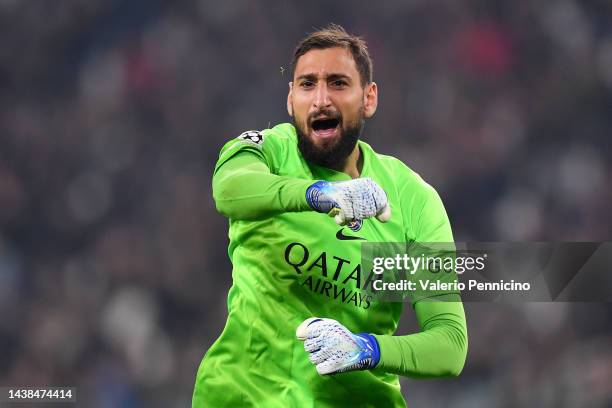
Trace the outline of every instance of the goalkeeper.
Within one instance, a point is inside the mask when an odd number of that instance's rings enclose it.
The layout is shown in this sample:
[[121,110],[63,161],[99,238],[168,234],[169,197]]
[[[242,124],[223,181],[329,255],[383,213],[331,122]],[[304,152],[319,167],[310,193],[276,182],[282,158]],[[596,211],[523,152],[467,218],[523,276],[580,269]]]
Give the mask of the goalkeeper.
[[463,367],[467,350],[466,320],[458,292],[441,293],[412,303],[421,331],[410,335],[394,336],[404,304],[374,301],[365,290],[370,281],[361,267],[361,242],[453,242],[451,228],[441,200],[435,190],[399,160],[378,154],[359,138],[366,120],[377,111],[377,85],[372,80],[372,65],[365,43],[335,24],[307,36],[296,48],[293,61],[293,80],[289,85],[287,108],[294,124],[281,124],[261,132],[250,131],[227,143],[222,149],[213,175],[213,193],[218,210],[229,219],[229,255],[233,265],[233,284],[228,295],[228,319],[222,334],[207,352],[199,368],[193,396],[193,407],[253,406],[270,407],[405,406],[397,375],[420,378],[458,376]]

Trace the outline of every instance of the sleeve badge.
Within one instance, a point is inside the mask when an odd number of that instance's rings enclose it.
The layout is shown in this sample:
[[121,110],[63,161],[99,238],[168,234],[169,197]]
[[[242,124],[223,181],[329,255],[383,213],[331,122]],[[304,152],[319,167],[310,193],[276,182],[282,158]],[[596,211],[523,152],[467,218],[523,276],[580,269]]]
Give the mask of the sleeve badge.
[[261,145],[262,144],[264,140],[264,136],[263,135],[260,131],[251,130],[249,131],[243,132],[242,134],[237,137],[237,139],[239,139],[247,141],[257,145]]

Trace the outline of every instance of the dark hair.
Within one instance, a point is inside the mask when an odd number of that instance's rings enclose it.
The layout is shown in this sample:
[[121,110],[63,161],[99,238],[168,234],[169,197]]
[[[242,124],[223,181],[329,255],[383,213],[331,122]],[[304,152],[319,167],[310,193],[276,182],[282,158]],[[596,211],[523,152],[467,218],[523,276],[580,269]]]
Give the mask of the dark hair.
[[335,47],[342,47],[348,49],[351,53],[354,60],[361,79],[362,86],[372,82],[372,61],[365,42],[362,38],[350,34],[341,26],[333,23],[324,28],[311,33],[301,40],[295,49],[292,64],[292,69],[294,73],[299,58],[312,49],[325,49]]

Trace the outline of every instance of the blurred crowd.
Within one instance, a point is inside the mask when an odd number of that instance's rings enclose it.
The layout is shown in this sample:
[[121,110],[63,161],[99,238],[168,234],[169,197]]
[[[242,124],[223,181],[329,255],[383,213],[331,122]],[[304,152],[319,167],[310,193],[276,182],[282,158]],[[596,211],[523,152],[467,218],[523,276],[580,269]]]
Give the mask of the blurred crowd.
[[[197,367],[204,353],[221,331],[226,317],[225,296],[231,282],[231,266],[227,257],[227,221],[215,211],[210,189],[212,169],[222,143],[248,129],[262,129],[287,120],[285,102],[293,46],[304,34],[333,21],[366,38],[374,61],[374,77],[380,88],[379,112],[366,125],[364,137],[377,151],[399,157],[437,188],[445,203],[457,241],[606,241],[612,237],[610,206],[612,199],[612,3],[606,0],[539,2],[469,0],[354,2],[147,1],[139,0],[32,2],[0,0],[0,385],[77,385],[79,407],[189,407]],[[403,381],[406,398],[411,406],[500,407],[609,407],[612,402],[612,308],[610,304],[540,303],[511,305],[474,303],[466,305],[470,338],[469,362],[459,380]],[[402,329],[417,329],[408,307]]]

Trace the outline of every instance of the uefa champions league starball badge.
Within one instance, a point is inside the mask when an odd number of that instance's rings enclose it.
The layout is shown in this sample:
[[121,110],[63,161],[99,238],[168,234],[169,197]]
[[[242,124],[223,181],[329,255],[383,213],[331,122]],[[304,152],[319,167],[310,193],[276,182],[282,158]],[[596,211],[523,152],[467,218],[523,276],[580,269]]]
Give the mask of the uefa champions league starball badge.
[[243,140],[259,145],[263,143],[264,137],[262,133],[258,131],[252,130],[244,132],[239,136],[236,138]]

